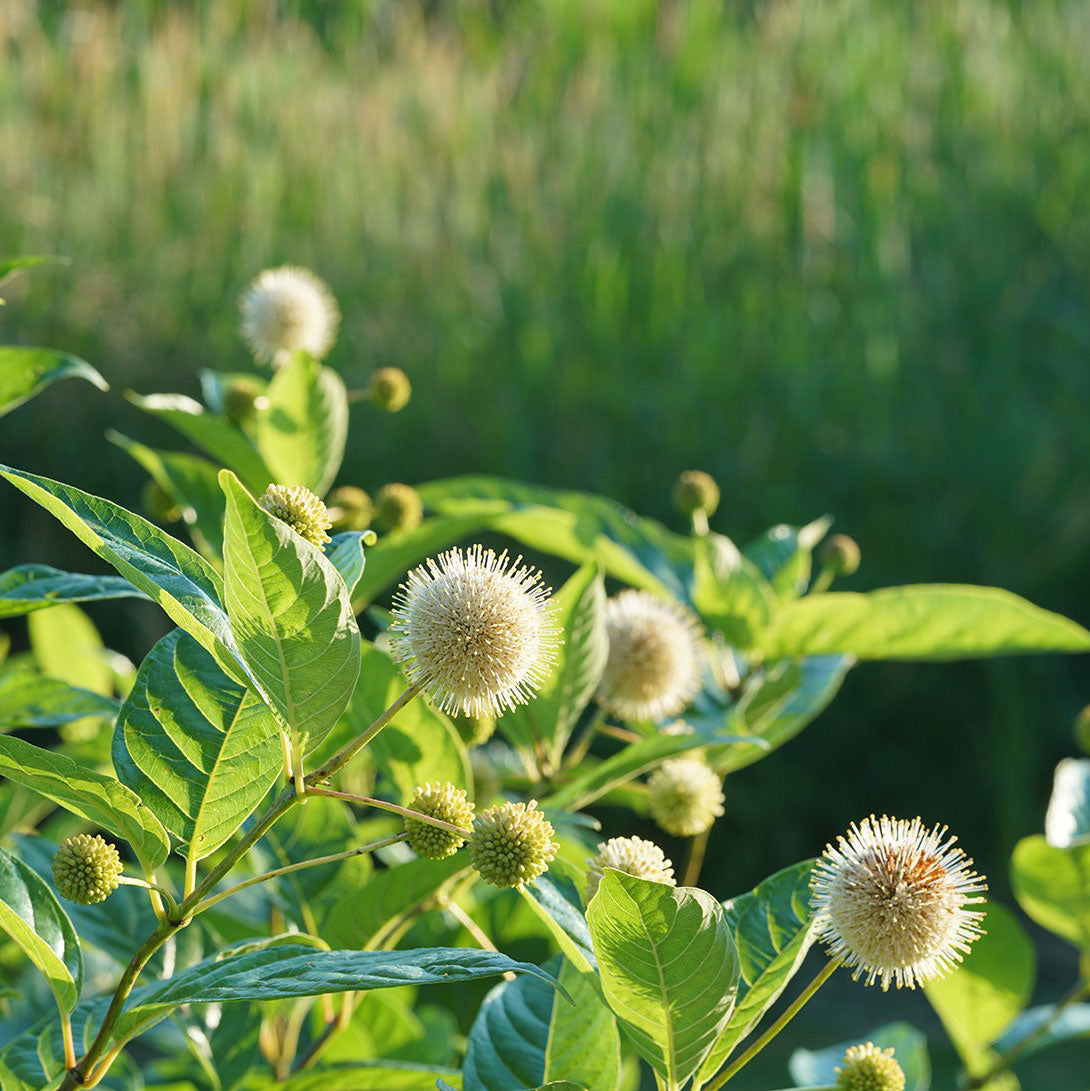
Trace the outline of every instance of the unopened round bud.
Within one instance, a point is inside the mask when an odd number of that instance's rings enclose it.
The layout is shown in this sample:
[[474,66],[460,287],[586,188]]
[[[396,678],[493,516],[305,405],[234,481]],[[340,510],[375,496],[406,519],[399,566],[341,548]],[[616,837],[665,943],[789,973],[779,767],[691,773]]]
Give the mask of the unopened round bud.
[[720,491],[716,482],[708,473],[698,470],[689,470],[680,474],[674,486],[673,499],[675,506],[682,514],[690,516],[699,511],[708,516],[714,514],[720,504]]
[[326,498],[327,509],[332,522],[332,529],[336,532],[354,531],[359,532],[369,528],[373,516],[374,508],[370,495],[364,490],[355,486],[345,485],[334,489]]
[[404,371],[395,367],[383,367],[372,373],[368,389],[368,396],[375,406],[387,412],[394,413],[404,408],[410,400],[412,391],[411,383]]
[[257,503],[268,513],[286,523],[298,534],[319,549],[330,540],[327,531],[332,524],[324,503],[312,492],[303,486],[270,485]]
[[1085,754],[1090,755],[1090,704],[1077,715],[1074,728],[1076,743]]
[[269,400],[262,394],[260,386],[251,380],[243,378],[239,378],[232,381],[223,391],[222,402],[224,415],[233,423],[237,425],[251,419],[258,410],[266,408]]
[[104,901],[117,887],[123,868],[117,849],[98,835],[79,834],[68,838],[62,843],[53,859],[52,870],[55,884],[59,893],[68,900],[83,905],[91,905]]
[[861,551],[856,541],[848,535],[836,534],[826,539],[819,551],[819,559],[822,565],[838,576],[850,576],[858,570],[861,559]]
[[485,881],[500,888],[521,887],[545,872],[560,848],[553,840],[554,830],[551,824],[536,807],[536,800],[525,803],[506,802],[489,808],[476,818],[469,842],[474,867]]
[[421,499],[416,490],[408,485],[400,483],[391,483],[382,487],[376,497],[374,521],[376,528],[385,533],[398,533],[412,530],[419,526],[423,518],[423,507]]
[[[468,800],[466,791],[448,782],[436,782],[417,787],[408,806],[413,810],[469,831],[473,823],[474,805]],[[435,860],[443,859],[452,855],[465,843],[466,837],[418,819],[405,818],[405,827],[410,847],[420,856]]]
[[144,485],[141,496],[141,506],[148,517],[155,521],[166,524],[177,522],[182,519],[182,510],[173,497],[160,483],[150,478]]
[[496,718],[490,715],[473,716],[469,715],[458,715],[451,718],[452,722],[466,746],[471,748],[482,746],[491,739],[496,729]]
[[893,1048],[881,1050],[869,1042],[864,1045],[853,1046],[847,1050],[841,1067],[836,1069],[838,1077],[836,1087],[845,1091],[904,1091],[906,1081],[904,1073],[894,1056]]
[[724,797],[719,776],[701,760],[691,757],[668,759],[653,773],[648,782],[650,810],[655,822],[666,832],[679,836],[694,836],[706,831],[723,812]]

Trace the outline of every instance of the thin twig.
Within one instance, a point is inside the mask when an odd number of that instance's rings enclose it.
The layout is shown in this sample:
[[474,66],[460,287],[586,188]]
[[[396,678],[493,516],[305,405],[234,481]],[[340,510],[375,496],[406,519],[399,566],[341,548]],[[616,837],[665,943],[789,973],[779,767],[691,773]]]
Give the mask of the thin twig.
[[310,789],[309,794],[335,798],[383,809],[409,819],[413,819],[459,835],[467,839],[471,832],[441,819],[386,801],[370,797],[320,788]]
[[682,885],[686,887],[695,887],[698,883],[708,843],[711,826],[701,833],[694,836],[689,842],[687,858]]

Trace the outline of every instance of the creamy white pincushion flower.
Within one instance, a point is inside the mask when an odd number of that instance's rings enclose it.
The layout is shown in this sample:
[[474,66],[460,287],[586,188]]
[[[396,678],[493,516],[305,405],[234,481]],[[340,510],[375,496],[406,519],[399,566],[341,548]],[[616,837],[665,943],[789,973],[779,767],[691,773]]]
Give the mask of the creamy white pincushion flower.
[[585,895],[585,901],[589,903],[596,893],[606,868],[613,868],[639,878],[675,886],[673,866],[660,847],[652,842],[636,836],[612,838],[598,845],[596,855],[588,859]]
[[853,970],[853,979],[864,977],[868,986],[879,980],[884,991],[894,981],[898,987],[913,988],[954,969],[981,931],[982,912],[967,908],[985,901],[980,895],[988,887],[944,826],[925,827],[918,818],[911,821],[871,816],[850,828],[846,837],[837,837],[837,848],[829,845],[815,867],[811,881],[813,907],[820,935],[831,956]]
[[653,819],[666,832],[676,836],[691,837],[707,831],[724,812],[724,797],[721,778],[699,757],[688,756],[668,759],[652,774],[647,783],[649,807]]
[[606,608],[606,625],[609,641],[608,659],[599,687],[598,698],[607,710],[622,719],[640,721],[656,721],[675,716],[688,706],[699,691],[703,680],[703,667],[699,626],[691,614],[678,604],[662,599],[647,591],[629,589],[608,600]]
[[521,556],[510,562],[506,551],[500,554],[476,544],[465,552],[455,547],[411,571],[394,598],[391,649],[410,681],[426,690],[443,711],[478,717],[493,716],[528,701],[547,675],[555,657],[560,634],[549,602],[550,590],[542,585],[540,572],[521,564]]
[[240,300],[242,335],[258,361],[280,366],[287,362],[293,352],[302,350],[319,360],[326,355],[334,342],[340,317],[337,304],[324,281],[303,267],[283,266],[263,271],[248,286]]

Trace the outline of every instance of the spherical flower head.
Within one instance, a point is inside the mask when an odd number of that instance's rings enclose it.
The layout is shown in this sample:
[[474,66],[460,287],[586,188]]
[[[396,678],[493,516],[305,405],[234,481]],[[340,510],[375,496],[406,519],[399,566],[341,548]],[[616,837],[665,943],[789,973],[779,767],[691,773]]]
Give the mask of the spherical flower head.
[[681,514],[690,516],[699,511],[710,517],[718,508],[720,501],[720,490],[715,480],[708,473],[698,470],[689,470],[680,474],[674,486],[673,495],[674,505]]
[[554,830],[551,824],[536,807],[536,800],[525,803],[506,802],[489,808],[476,817],[469,843],[474,867],[484,881],[500,888],[521,887],[545,872],[560,848],[553,840]]
[[[468,831],[473,824],[474,806],[468,799],[465,791],[448,782],[434,782],[416,788],[408,808]],[[410,847],[420,856],[438,860],[451,856],[465,843],[466,837],[430,824],[418,819],[406,818],[405,827]]]
[[319,549],[331,539],[326,532],[332,525],[325,504],[312,492],[303,486],[269,485],[258,502],[260,507],[274,517],[286,523],[298,534]]
[[608,659],[599,685],[598,698],[607,710],[622,719],[640,721],[656,721],[675,716],[688,706],[699,691],[703,680],[703,663],[699,627],[692,615],[678,604],[641,590],[626,590],[607,601],[606,624],[609,641]]
[[490,715],[478,716],[471,716],[461,715],[452,718],[453,724],[466,746],[472,748],[484,745],[491,739],[496,729],[496,718]]
[[521,565],[521,557],[510,562],[506,552],[499,555],[478,545],[466,551],[451,549],[411,571],[395,596],[390,628],[392,653],[411,682],[424,688],[443,711],[478,717],[493,716],[527,702],[548,675],[559,640],[556,622],[539,571]]
[[258,411],[268,407],[268,399],[262,394],[260,386],[251,380],[240,378],[234,380],[224,389],[222,401],[224,415],[234,424],[241,424],[251,419]]
[[240,302],[242,335],[258,361],[280,367],[289,361],[293,353],[303,350],[318,360],[326,355],[334,342],[340,316],[336,302],[325,283],[309,270],[291,265],[262,271],[243,292]]
[[423,504],[417,491],[409,485],[401,483],[391,483],[382,487],[377,495],[375,506],[375,526],[384,533],[400,533],[412,530],[419,526],[423,519]]
[[836,1069],[838,1077],[836,1087],[845,1091],[904,1091],[906,1084],[905,1074],[894,1057],[894,1049],[881,1050],[869,1042],[864,1045],[856,1045],[847,1050],[841,1067]]
[[378,408],[391,413],[397,413],[406,406],[411,398],[412,388],[409,378],[401,369],[394,367],[384,367],[373,372],[370,379],[368,394],[371,401]]
[[351,531],[360,532],[368,529],[373,516],[374,506],[368,493],[360,487],[345,485],[335,489],[327,496],[327,507],[334,531]]
[[584,901],[589,902],[596,892],[606,868],[613,868],[638,878],[676,886],[671,862],[657,845],[650,841],[635,836],[631,837],[616,837],[599,844],[597,854],[588,859],[588,866]]
[[819,551],[819,559],[822,565],[838,576],[850,576],[858,570],[861,562],[861,551],[856,541],[846,534],[834,534],[824,541]]
[[653,773],[648,782],[650,810],[655,822],[666,832],[679,836],[695,836],[708,830],[717,818],[723,814],[724,797],[719,776],[701,760],[691,757],[668,759]]
[[141,505],[148,518],[160,523],[168,524],[180,521],[183,515],[181,509],[172,496],[161,484],[153,479],[149,479],[144,485],[141,495]]
[[59,893],[67,900],[83,905],[92,905],[104,901],[117,887],[123,868],[117,848],[98,835],[79,834],[68,838],[61,844],[53,859],[52,870],[55,884]]
[[827,846],[811,877],[812,903],[820,935],[831,956],[853,970],[853,979],[865,978],[865,984],[914,988],[953,969],[981,932],[983,913],[967,908],[982,901],[986,885],[945,827],[926,828],[918,818],[911,821],[869,816],[838,839],[837,847]]

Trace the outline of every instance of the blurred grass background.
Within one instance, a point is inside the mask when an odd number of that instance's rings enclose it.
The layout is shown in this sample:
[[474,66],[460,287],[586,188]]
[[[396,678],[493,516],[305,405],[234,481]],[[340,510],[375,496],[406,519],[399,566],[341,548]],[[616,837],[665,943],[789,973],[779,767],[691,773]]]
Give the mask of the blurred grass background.
[[[714,526],[744,542],[775,521],[801,522],[828,511],[863,545],[864,565],[851,588],[925,580],[999,584],[1088,624],[1090,313],[1090,7],[1076,0],[850,0],[726,3],[721,0],[548,0],[500,3],[408,0],[208,0],[199,4],[0,1],[0,252],[67,254],[72,265],[38,270],[12,287],[0,317],[0,339],[64,347],[89,359],[115,384],[107,397],[68,384],[2,421],[0,458],[135,503],[140,473],[101,438],[107,425],[169,447],[169,438],[119,399],[123,389],[197,391],[197,369],[248,366],[236,328],[236,296],[262,266],[287,261],[309,265],[329,281],[344,310],[343,334],[330,360],[355,387],[380,365],[404,367],[416,387],[411,407],[394,418],[358,411],[342,480],[370,487],[476,470],[598,491],[670,522],[669,488],[679,469],[704,467],[721,481],[725,500]],[[723,896],[816,849],[850,820],[873,809],[948,820],[1004,891],[1006,859],[1016,838],[1040,828],[1054,761],[1071,750],[1070,719],[1090,697],[1083,661],[1022,659],[990,664],[860,667],[820,723],[774,759],[731,780],[727,817],[717,828],[705,882]],[[81,547],[8,491],[0,496],[3,565],[31,558],[89,568]]]

